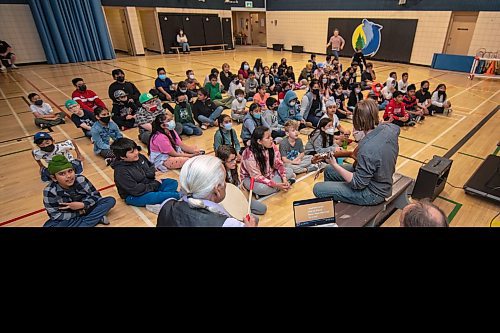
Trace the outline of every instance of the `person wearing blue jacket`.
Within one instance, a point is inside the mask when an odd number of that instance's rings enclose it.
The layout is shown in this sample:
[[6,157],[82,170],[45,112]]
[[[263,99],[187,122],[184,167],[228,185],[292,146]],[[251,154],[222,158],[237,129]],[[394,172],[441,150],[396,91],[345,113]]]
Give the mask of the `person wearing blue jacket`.
[[[263,116],[262,118],[262,110],[259,104],[253,102],[249,108],[249,112],[245,116],[243,120],[243,124],[241,133],[241,137],[245,147],[249,146],[252,135],[256,127],[263,126],[269,129],[271,129],[270,125],[267,122]],[[243,147],[242,151],[245,149]]]
[[111,139],[115,140],[123,137],[123,136],[118,127],[111,119],[109,111],[101,108],[97,108],[93,111],[98,121],[94,123],[91,129],[91,137],[94,144],[94,153],[106,159],[108,165],[114,157],[115,157],[110,147],[110,141]]
[[300,129],[305,127],[305,121],[300,111],[300,106],[298,103],[298,99],[297,95],[294,91],[290,90],[285,94],[284,100],[280,104],[278,108],[278,123],[283,126],[289,120],[295,120],[300,122]]

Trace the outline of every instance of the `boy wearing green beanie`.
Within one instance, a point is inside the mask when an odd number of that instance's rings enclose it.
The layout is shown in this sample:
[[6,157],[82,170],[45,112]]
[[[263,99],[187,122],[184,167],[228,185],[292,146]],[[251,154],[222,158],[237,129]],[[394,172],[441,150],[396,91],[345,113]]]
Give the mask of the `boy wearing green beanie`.
[[97,121],[93,112],[81,108],[81,107],[76,101],[72,100],[68,100],[65,102],[65,106],[71,114],[71,119],[77,128],[81,128],[85,136],[91,138],[91,129],[94,123]]
[[52,180],[44,190],[43,195],[43,200],[49,219],[44,225],[44,227],[93,227],[100,223],[105,224],[110,224],[106,216],[116,203],[116,200],[112,197],[102,197],[90,181],[82,175],[76,175],[72,165],[65,156],[59,155],[53,157],[48,166],[48,171]]

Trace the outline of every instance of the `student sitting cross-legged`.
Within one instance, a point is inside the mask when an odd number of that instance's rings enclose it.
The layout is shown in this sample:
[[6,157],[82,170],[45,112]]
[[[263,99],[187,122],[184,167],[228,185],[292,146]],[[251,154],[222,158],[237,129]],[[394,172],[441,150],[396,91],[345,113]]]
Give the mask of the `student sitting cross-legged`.
[[177,190],[178,184],[176,180],[170,179],[164,179],[160,181],[155,180],[155,167],[144,155],[140,154],[140,148],[133,140],[126,138],[121,138],[112,143],[111,148],[116,158],[111,165],[114,170],[114,179],[119,195],[129,205],[141,207],[148,205],[157,205],[170,198],[180,199],[180,196]]
[[152,132],[150,142],[148,146],[149,150],[150,159],[159,171],[166,172],[170,169],[179,169],[192,157],[202,154],[202,152],[195,147],[184,144],[179,136],[175,131],[176,124],[171,114],[159,114],[152,123]]
[[[37,145],[38,149],[34,149],[32,152],[33,157],[40,168],[41,181],[50,181],[50,174],[46,166],[40,161],[44,160],[47,165],[56,156],[61,155],[66,157],[68,161],[72,164],[77,174],[81,174],[83,171],[83,158],[76,144],[73,140],[68,140],[64,142],[55,143],[51,135],[45,132],[39,132],[34,135],[34,143]],[[71,153],[70,150],[74,150],[77,154],[76,160]]]
[[255,178],[255,181],[253,193],[257,196],[266,196],[281,190],[288,191],[295,180],[295,175],[291,168],[286,168],[283,163],[278,147],[274,143],[269,129],[260,125],[253,132],[251,139],[251,143],[249,147],[245,149],[242,155],[241,176],[242,183],[246,189],[250,189],[251,178]]
[[337,145],[335,142],[334,131],[335,133],[334,125],[333,121],[328,118],[324,118],[320,120],[317,128],[309,135],[309,139],[305,147],[305,153],[308,155],[314,155],[320,153],[326,153],[331,152],[336,150]]
[[110,224],[106,216],[111,209],[115,206],[116,200],[112,197],[101,197],[101,195],[87,178],[82,175],[76,175],[72,165],[63,155],[58,155],[53,157],[47,168],[51,176],[51,181],[48,186],[44,189],[43,196],[43,200],[45,208],[50,219],[44,225],[44,227],[93,227],[100,223],[103,224]]
[[246,105],[247,101],[245,98],[245,94],[243,90],[239,89],[238,88],[235,92],[236,96],[231,105],[231,118],[239,123],[243,121],[246,114],[247,114]]
[[291,168],[295,174],[316,171],[318,167],[312,164],[312,155],[305,155],[304,145],[302,141],[299,137],[299,131],[298,133],[299,123],[295,120],[290,120],[285,123],[285,131],[287,135],[280,144],[279,148],[282,159],[285,164],[285,166]]
[[226,145],[234,148],[237,153],[237,157],[238,163],[241,159],[240,153],[241,147],[237,137],[236,131],[232,127],[232,121],[230,115],[221,115],[219,118],[219,129],[215,132],[214,139],[214,152],[222,145]]
[[256,103],[252,103],[249,108],[249,111],[245,117],[244,116],[243,125],[241,131],[241,135],[240,135],[245,146],[250,145],[250,141],[253,133],[256,127],[263,126],[267,128],[271,128],[270,127],[266,120],[262,116],[262,111],[260,106]]
[[194,117],[192,112],[191,105],[187,100],[187,95],[180,95],[176,97],[177,102],[174,111],[175,118],[175,122],[182,124],[183,128],[183,134],[189,136],[193,135],[197,136],[201,136],[203,133],[202,129],[195,125],[194,121]]
[[[218,157],[222,162],[224,166],[226,173],[226,182],[240,188],[241,184],[239,177],[238,170],[238,163],[237,150],[234,149],[234,147],[226,145],[221,145],[215,152],[216,157]],[[263,203],[257,200],[251,200],[251,213],[257,215],[264,215],[267,210],[267,206]]]
[[209,127],[216,126],[218,125],[217,120],[223,111],[223,106],[218,106],[213,102],[205,89],[201,87],[197,93],[198,97],[196,101],[193,106],[193,113],[198,124],[200,124],[202,129],[205,130]]
[[35,93],[28,94],[28,98],[31,103],[30,108],[35,118],[35,125],[42,129],[46,128],[50,128],[57,125],[65,123],[65,112],[54,113],[52,107],[41,99],[39,95]]
[[384,121],[392,122],[394,124],[400,126],[414,126],[415,122],[411,118],[409,113],[405,109],[405,105],[403,102],[403,93],[399,91],[394,91],[392,99],[387,106],[384,113]]
[[104,109],[108,109],[104,103],[95,92],[87,88],[87,86],[82,78],[73,78],[72,82],[76,89],[72,94],[72,99],[76,101],[83,109],[93,113],[96,107],[100,107]]
[[80,105],[76,101],[72,100],[66,100],[65,107],[72,113],[71,118],[72,122],[74,123],[76,127],[81,129],[86,137],[91,137],[91,128],[96,121],[97,121],[95,117],[94,113],[87,110],[82,109]]
[[112,150],[110,148],[110,139],[117,140],[123,136],[118,127],[113,121],[111,121],[110,113],[107,109],[96,108],[94,111],[96,117],[98,121],[94,123],[91,129],[92,140],[94,144],[94,152],[102,157],[106,159],[108,165],[114,157]]

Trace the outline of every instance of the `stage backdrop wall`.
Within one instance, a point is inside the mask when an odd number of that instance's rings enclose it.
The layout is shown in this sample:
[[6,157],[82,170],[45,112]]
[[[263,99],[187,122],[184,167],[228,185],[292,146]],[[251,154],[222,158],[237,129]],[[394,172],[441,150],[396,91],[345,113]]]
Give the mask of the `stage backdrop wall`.
[[[418,21],[417,19],[376,19],[359,17],[361,18],[329,18],[328,23],[328,31],[327,36],[332,36],[335,28],[338,28],[346,42],[344,48],[340,53],[341,56],[349,57],[353,55],[355,46],[361,47],[367,59],[372,58],[370,59],[393,61],[406,63],[410,62]],[[331,52],[331,46],[328,51]]]

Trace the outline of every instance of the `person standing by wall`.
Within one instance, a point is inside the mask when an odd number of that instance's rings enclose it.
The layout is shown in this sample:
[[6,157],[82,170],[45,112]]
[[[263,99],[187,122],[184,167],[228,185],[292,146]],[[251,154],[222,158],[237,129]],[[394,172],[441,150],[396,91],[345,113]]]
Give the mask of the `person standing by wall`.
[[340,30],[336,29],[334,31],[334,35],[330,37],[328,44],[326,45],[327,49],[331,44],[333,55],[337,58],[339,58],[339,51],[343,50],[343,49],[345,45],[345,40],[339,35],[339,31]]

